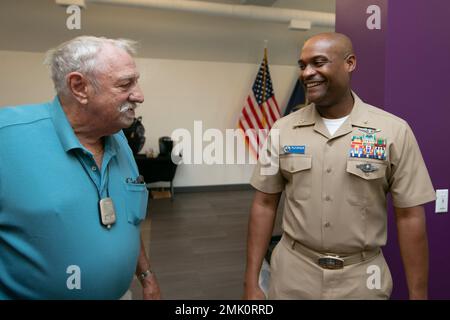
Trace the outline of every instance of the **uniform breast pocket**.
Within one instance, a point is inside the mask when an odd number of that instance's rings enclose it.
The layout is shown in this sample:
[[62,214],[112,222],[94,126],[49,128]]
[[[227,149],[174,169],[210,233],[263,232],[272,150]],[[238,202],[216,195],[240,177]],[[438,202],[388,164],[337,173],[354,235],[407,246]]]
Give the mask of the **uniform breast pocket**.
[[283,175],[285,179],[289,182],[286,187],[286,192],[288,197],[293,197],[293,199],[304,200],[309,199],[311,195],[312,179],[312,175],[311,171],[312,165],[312,160],[311,156],[300,155],[294,154],[290,154],[286,155],[280,155],[280,168]]
[[145,184],[141,184],[125,183],[126,195],[126,209],[128,222],[137,225],[141,223],[145,219],[146,215],[148,199],[148,192]]
[[353,159],[351,158],[347,160],[347,166],[346,170],[349,175],[347,190],[347,199],[350,204],[358,206],[368,206],[372,205],[376,197],[376,195],[383,187],[384,180],[385,180],[387,164],[381,160],[361,159],[357,158]]

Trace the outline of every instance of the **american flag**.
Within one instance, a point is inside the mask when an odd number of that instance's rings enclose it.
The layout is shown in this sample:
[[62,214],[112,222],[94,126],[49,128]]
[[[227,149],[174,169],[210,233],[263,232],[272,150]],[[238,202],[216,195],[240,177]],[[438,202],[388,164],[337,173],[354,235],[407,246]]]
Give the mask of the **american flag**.
[[281,117],[279,108],[274,93],[269,68],[267,56],[267,48],[264,52],[264,57],[255,80],[241,112],[238,125],[243,130],[246,142],[253,154],[258,158],[258,152],[262,146],[267,135],[274,122]]

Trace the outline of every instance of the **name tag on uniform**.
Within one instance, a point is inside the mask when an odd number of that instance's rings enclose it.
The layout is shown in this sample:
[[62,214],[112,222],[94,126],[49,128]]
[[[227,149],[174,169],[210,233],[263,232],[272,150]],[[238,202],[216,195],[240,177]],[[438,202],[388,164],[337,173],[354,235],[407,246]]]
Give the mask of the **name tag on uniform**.
[[292,145],[290,146],[284,146],[283,149],[286,155],[287,154],[305,154],[306,145],[297,146],[299,145]]

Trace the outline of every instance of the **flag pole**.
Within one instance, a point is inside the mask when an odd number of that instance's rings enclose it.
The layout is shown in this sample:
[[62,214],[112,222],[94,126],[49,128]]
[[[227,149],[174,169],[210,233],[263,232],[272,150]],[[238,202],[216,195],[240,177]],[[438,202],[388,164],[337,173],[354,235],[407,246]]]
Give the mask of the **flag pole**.
[[[264,40],[264,53],[263,72],[263,83],[262,88],[263,92],[262,99],[262,103],[261,107],[263,108],[264,102],[266,98],[266,76],[268,59],[267,54],[268,40]],[[263,126],[265,127],[267,120],[265,116],[265,114],[263,111]]]

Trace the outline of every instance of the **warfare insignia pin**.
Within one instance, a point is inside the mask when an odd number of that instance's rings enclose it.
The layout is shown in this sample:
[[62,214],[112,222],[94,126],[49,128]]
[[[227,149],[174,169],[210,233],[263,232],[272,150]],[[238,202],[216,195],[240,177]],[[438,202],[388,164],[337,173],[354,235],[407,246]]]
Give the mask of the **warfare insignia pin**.
[[360,164],[356,166],[357,168],[361,170],[365,173],[368,173],[373,172],[378,170],[379,169],[375,166],[369,163],[365,163],[367,164]]
[[373,133],[381,132],[381,129],[364,128],[363,128],[359,128],[359,131],[363,132],[367,134],[375,134]]

